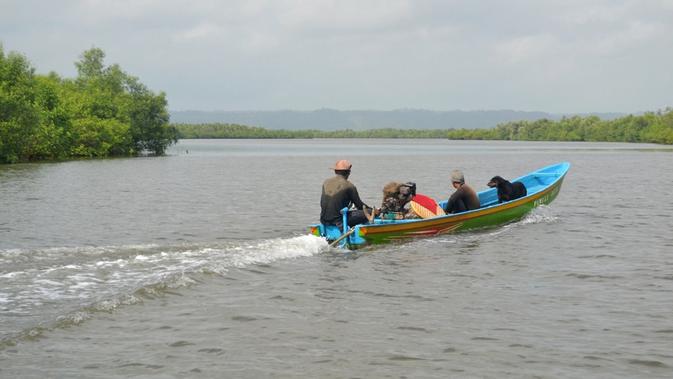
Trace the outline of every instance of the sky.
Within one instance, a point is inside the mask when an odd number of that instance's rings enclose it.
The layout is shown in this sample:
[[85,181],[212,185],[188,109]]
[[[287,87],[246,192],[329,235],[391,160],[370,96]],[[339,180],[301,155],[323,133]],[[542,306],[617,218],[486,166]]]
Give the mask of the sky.
[[424,109],[435,110],[515,110],[559,113],[656,111],[673,105],[673,0],[239,0],[0,0],[0,42],[5,52],[16,51],[26,56],[38,73],[55,72],[64,77],[76,77],[75,63],[84,51],[96,46],[106,52],[105,64],[116,64],[156,92],[166,92],[170,110],[312,110],[316,109],[363,110]]

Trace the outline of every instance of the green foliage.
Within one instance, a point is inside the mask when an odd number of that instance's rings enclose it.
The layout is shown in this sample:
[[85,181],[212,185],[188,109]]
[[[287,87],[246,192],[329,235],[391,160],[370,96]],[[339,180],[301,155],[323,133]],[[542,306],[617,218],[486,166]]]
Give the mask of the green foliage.
[[89,79],[99,77],[103,75],[105,53],[101,49],[93,48],[81,54],[81,60],[75,63],[80,79],[85,81]]
[[175,128],[170,127],[165,93],[155,94],[140,83],[138,79],[125,73],[118,65],[104,66],[105,53],[96,47],[85,51],[76,64],[79,76],[74,79],[62,79],[56,74],[36,75],[26,57],[14,52],[5,55],[0,44],[0,163],[50,159],[63,159],[71,157],[103,157],[149,153],[157,155],[164,154],[166,147],[177,141]]
[[30,66],[28,60],[23,56],[13,52],[6,55],[0,45],[0,162],[16,162],[26,158],[30,155],[30,148],[31,138],[35,133],[39,125],[40,111],[35,103],[37,95],[34,71]]
[[628,142],[673,144],[673,109],[669,109],[655,113],[650,112],[642,115],[630,115],[609,121],[603,120],[595,116],[583,117],[565,117],[558,121],[544,119],[533,121],[518,121],[501,124],[493,129],[460,129],[448,131],[447,135],[448,139],[474,139],[507,140],[554,141],[579,141]]
[[144,89],[135,91],[132,95],[132,100],[128,107],[133,144],[133,148],[137,151],[150,151],[157,155],[163,155],[166,147],[170,144],[177,142],[177,135],[174,128],[168,126],[169,116],[167,110],[167,103],[164,92],[157,95],[143,88]]
[[631,115],[606,122],[595,116],[583,117],[565,117],[558,121],[543,119],[532,121],[516,121],[502,124],[490,129],[448,129],[444,130],[432,129],[379,129],[355,131],[349,129],[334,131],[304,130],[275,130],[232,124],[175,124],[179,138],[227,138],[231,139],[242,138],[445,138],[457,140],[519,140],[542,141],[595,141],[618,142],[641,142],[665,144],[673,144],[673,108],[662,111],[637,116]]
[[402,129],[377,129],[361,131],[354,131],[349,129],[334,131],[304,130],[271,130],[258,127],[245,126],[234,124],[174,124],[178,138],[190,138],[194,139],[203,138],[220,138],[235,139],[250,138],[259,139],[282,138],[286,139],[299,138],[446,138],[446,130],[426,129],[416,129],[412,130]]
[[104,119],[93,117],[88,118],[80,118],[73,121],[72,128],[73,140],[71,151],[71,156],[88,157],[105,157],[115,155],[125,155],[129,154],[130,138],[128,131],[130,126],[112,118]]

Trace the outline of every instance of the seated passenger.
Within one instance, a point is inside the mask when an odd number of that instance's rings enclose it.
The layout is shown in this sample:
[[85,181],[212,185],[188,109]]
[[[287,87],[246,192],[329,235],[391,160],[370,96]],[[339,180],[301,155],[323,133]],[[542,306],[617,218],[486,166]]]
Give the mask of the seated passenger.
[[384,219],[410,219],[417,218],[417,216],[412,209],[405,207],[412,199],[416,192],[416,187],[415,183],[408,182],[406,183],[390,182],[383,187],[383,199],[381,208],[377,212]]
[[480,208],[480,201],[475,191],[465,183],[463,172],[459,170],[453,170],[451,173],[451,177],[452,185],[456,190],[450,197],[444,210],[447,214],[452,213],[454,214],[476,209]]

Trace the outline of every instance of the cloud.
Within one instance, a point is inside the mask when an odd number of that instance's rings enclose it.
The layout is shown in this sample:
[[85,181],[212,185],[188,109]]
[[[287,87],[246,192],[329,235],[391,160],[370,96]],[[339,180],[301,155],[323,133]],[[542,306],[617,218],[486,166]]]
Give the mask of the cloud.
[[509,64],[521,64],[525,62],[531,62],[552,54],[559,49],[559,44],[554,36],[547,34],[540,34],[538,35],[530,35],[512,38],[501,43],[495,46],[496,54],[501,57],[503,61]]
[[178,42],[191,42],[197,40],[212,39],[216,39],[221,37],[224,32],[224,28],[208,22],[192,26],[185,29],[177,31],[174,35],[175,40]]
[[[590,40],[593,42],[592,50],[605,55],[614,54],[621,54],[632,49],[651,42],[656,42],[657,37],[662,33],[666,33],[665,25],[653,23],[647,23],[639,21],[633,21],[623,27],[623,29],[613,31]],[[588,51],[590,46],[585,46]]]
[[[469,109],[506,108],[553,111],[630,111],[655,108],[670,101],[671,75],[673,36],[673,1],[597,0],[517,0],[513,2],[457,0],[312,0],[202,0],[194,2],[179,0],[67,0],[56,2],[27,0],[2,2],[0,33],[5,49],[23,52],[40,72],[54,70],[66,76],[75,74],[73,63],[84,50],[96,45],[107,53],[107,63],[117,63],[155,90],[166,90],[172,109],[311,109],[325,107],[349,109],[391,109],[398,108]],[[604,91],[619,85],[632,86],[635,90]]]
[[279,12],[279,25],[296,31],[323,30],[339,31],[346,32],[376,30],[389,27],[393,27],[405,21],[410,13],[412,7],[409,1],[397,0],[356,1],[350,0],[340,1],[332,0],[317,1],[284,1],[284,9]]
[[574,5],[565,9],[565,12],[561,13],[560,19],[572,25],[585,25],[594,24],[617,23],[622,22],[629,17],[636,3],[629,1],[623,2],[617,1],[615,2],[599,2],[596,4],[587,3],[583,6]]

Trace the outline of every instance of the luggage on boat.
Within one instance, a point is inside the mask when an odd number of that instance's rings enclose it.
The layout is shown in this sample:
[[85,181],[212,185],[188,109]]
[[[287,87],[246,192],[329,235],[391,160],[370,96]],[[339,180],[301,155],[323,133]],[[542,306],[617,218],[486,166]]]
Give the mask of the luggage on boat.
[[380,216],[382,219],[397,220],[412,218],[416,217],[412,210],[405,207],[413,198],[416,194],[416,184],[412,182],[401,183],[397,182],[390,182],[383,187],[383,199],[380,211]]

